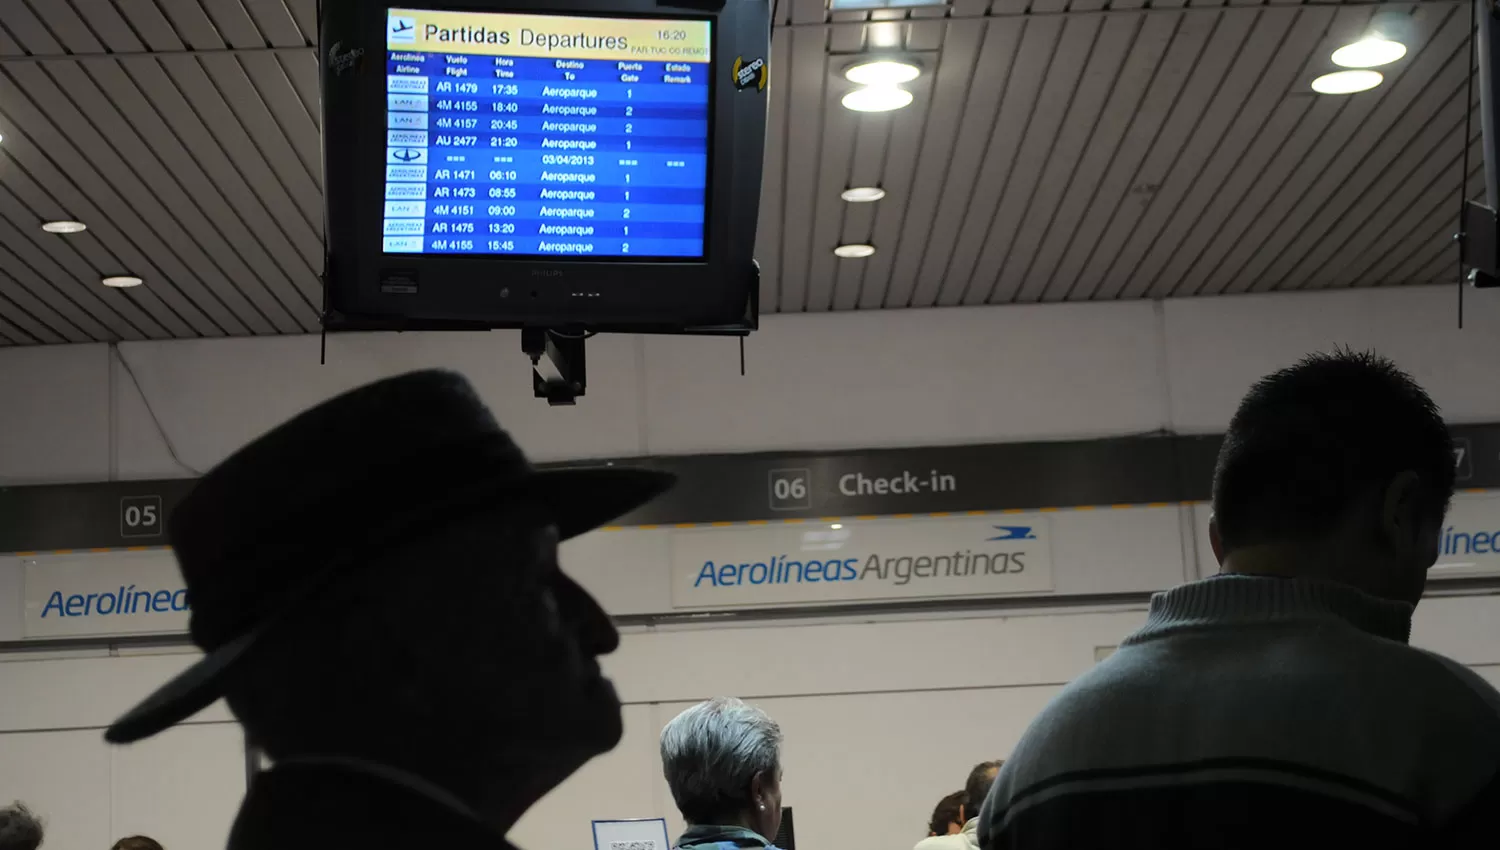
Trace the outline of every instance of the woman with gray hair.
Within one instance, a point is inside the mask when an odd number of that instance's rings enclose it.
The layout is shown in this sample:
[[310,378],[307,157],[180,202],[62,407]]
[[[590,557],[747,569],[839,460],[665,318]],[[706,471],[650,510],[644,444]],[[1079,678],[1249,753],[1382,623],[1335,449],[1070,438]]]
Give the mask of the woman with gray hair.
[[675,717],[662,731],[661,750],[664,774],[675,801],[689,827],[676,844],[678,850],[734,850],[738,848],[770,848],[781,824],[781,729],[766,713],[735,698],[720,697],[695,705]]

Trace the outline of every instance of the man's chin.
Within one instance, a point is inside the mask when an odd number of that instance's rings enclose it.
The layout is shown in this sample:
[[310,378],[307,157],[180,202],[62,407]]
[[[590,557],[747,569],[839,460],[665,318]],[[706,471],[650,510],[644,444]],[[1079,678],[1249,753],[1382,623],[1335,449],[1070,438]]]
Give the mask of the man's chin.
[[619,744],[623,737],[623,728],[622,705],[611,680],[600,675],[597,679],[590,695],[591,701],[597,708],[597,735],[591,736],[601,748],[594,755],[609,751]]

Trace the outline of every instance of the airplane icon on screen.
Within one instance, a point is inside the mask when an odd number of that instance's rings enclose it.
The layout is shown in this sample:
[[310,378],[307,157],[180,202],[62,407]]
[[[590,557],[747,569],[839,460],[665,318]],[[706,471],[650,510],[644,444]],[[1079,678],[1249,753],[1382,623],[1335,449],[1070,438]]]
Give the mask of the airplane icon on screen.
[[406,17],[391,16],[390,20],[389,37],[390,42],[405,43],[413,43],[415,39],[415,19]]

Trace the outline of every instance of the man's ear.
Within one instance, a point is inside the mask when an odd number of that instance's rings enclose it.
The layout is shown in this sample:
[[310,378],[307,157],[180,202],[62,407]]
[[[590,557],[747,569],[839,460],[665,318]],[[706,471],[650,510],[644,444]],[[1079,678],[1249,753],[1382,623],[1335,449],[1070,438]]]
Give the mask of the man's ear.
[[751,802],[759,808],[763,810],[765,801],[764,793],[765,781],[765,771],[758,771],[751,777],[750,788],[750,794]]
[[1420,534],[1419,523],[1420,478],[1415,471],[1407,470],[1395,476],[1386,487],[1381,504],[1380,531],[1386,542],[1396,547],[1402,552],[1417,547]]
[[1224,559],[1224,554],[1223,545],[1218,525],[1216,516],[1211,515],[1209,522],[1209,537],[1211,548],[1217,563],[1222,566]]

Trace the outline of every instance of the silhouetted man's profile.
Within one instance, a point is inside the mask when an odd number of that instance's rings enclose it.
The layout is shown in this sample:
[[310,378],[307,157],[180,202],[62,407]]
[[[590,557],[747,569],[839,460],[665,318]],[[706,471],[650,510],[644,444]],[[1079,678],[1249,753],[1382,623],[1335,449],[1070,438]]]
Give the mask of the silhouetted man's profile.
[[614,626],[590,596],[558,569],[557,544],[641,505],[671,485],[667,474],[611,468],[534,471],[460,376],[426,371],[382,381],[316,407],[250,444],[205,476],[172,516],[168,529],[190,592],[193,638],[207,656],[115,724],[106,735],[117,744],[147,738],[223,697],[274,766],[254,779],[229,841],[233,850],[357,847],[504,848],[504,834],[529,806],[589,759],[615,746],[622,733],[619,702],[595,659],[618,645]]

